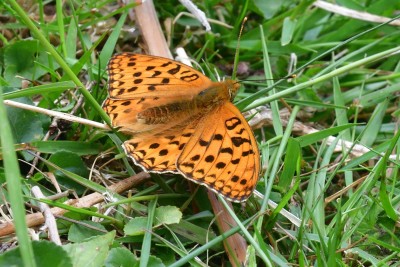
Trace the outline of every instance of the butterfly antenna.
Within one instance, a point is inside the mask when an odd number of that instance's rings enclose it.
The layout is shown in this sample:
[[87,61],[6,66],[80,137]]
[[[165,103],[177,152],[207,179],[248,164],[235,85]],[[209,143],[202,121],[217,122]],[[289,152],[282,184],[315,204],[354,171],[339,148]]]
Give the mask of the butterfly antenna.
[[291,74],[283,77],[274,78],[270,79],[265,79],[245,80],[247,79],[243,80],[236,80],[239,82],[265,82],[270,80],[274,81],[278,81],[288,79],[296,79],[297,77],[297,75],[295,74]]
[[233,71],[232,75],[232,79],[235,80],[238,67],[239,56],[240,40],[243,30],[245,22],[246,24],[247,18],[248,17],[244,17],[243,21],[242,22],[238,38],[238,40],[235,54],[234,63]]

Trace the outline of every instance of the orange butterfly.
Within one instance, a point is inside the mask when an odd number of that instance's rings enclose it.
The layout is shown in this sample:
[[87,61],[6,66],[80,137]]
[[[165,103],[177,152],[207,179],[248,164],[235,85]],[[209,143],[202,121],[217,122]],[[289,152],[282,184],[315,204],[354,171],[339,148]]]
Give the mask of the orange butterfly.
[[186,65],[166,58],[130,53],[121,53],[113,56],[108,64],[109,83],[108,88],[109,96],[103,104],[103,108],[112,120],[112,125],[133,137],[122,144],[126,154],[132,158],[134,162],[148,172],[166,173],[165,172],[177,173],[194,182],[204,185],[231,201],[239,202],[244,201],[252,194],[258,180],[260,168],[260,157],[257,143],[250,127],[241,113],[231,102],[240,86],[237,82],[230,80],[219,82],[213,82],[201,73]]

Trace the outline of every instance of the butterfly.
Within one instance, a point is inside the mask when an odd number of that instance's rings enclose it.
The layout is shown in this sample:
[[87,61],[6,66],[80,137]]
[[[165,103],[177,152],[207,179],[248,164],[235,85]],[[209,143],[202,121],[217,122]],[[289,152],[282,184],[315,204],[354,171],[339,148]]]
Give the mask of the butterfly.
[[243,114],[231,103],[240,86],[236,81],[228,79],[221,82],[214,82],[198,71],[182,63],[170,59],[147,55],[127,53],[113,55],[107,66],[108,77],[108,97],[103,104],[103,108],[110,118],[114,127],[132,137],[123,144],[124,151],[136,164],[148,172],[180,174],[191,181],[205,186],[231,201],[240,202],[247,200],[255,188],[260,173],[260,157],[256,139]]

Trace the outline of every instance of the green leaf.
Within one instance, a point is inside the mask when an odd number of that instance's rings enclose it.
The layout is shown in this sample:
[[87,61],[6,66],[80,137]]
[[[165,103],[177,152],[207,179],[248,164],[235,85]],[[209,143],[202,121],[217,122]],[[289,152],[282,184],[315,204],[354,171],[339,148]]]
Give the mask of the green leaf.
[[16,143],[25,143],[42,139],[43,135],[44,137],[43,121],[46,117],[37,113],[30,111],[18,108],[11,107],[7,107],[7,112],[9,121],[12,126],[12,130],[14,138]]
[[[334,77],[333,80],[334,101],[335,105],[341,106],[345,106],[345,102],[343,98],[343,96],[340,85],[338,77]],[[349,121],[347,115],[346,110],[340,109],[335,109],[336,118],[338,126],[344,125],[348,125]],[[348,140],[346,141],[351,141],[351,134],[349,130],[343,130],[342,135],[343,139]]]
[[[21,87],[21,78],[16,76],[20,76],[31,80],[35,80],[43,75],[48,72],[37,64],[39,63],[46,66],[48,65],[48,55],[44,52],[42,47],[37,40],[25,40],[21,41],[18,41],[7,47],[4,52],[4,77],[7,81],[9,86]],[[53,69],[57,69],[58,65],[53,66]]]
[[[79,155],[66,151],[60,151],[53,154],[49,159],[50,162],[54,164],[63,169],[78,175],[82,177],[88,177],[89,173],[85,163],[82,160]],[[55,176],[57,177],[57,181],[62,185],[70,189],[74,190],[79,194],[83,193],[85,189],[83,186],[72,180],[60,171],[49,167],[50,171],[54,171]]]
[[387,112],[387,108],[389,103],[389,99],[385,99],[384,101],[380,103],[375,107],[374,111],[369,119],[361,138],[360,143],[366,146],[371,146],[374,142],[379,133],[379,131],[383,122],[384,116],[385,116]]
[[[14,139],[14,143],[27,143],[35,141],[40,140],[44,137],[44,133],[46,125],[50,124],[50,118],[42,114],[19,108],[12,107],[6,106],[7,115],[11,128]],[[15,101],[33,106],[33,102],[29,99],[24,97],[15,99],[13,100]],[[32,160],[33,156],[23,151],[22,154],[27,161]]]
[[148,262],[146,266],[149,267],[165,267],[165,266],[162,262],[162,260],[157,257],[151,255],[150,257],[149,255],[149,259]]
[[81,220],[79,224],[72,224],[69,230],[68,235],[68,240],[74,242],[81,242],[95,236],[103,235],[107,231],[103,225],[97,222]]
[[[319,108],[323,108],[327,109],[330,108],[343,109],[347,109],[347,107],[343,106],[336,105],[318,102],[316,101],[307,100],[289,99],[285,99],[286,102],[290,104],[303,106],[310,107]],[[301,92],[304,93],[304,92],[305,91]]]
[[[73,265],[70,257],[62,247],[48,241],[33,241],[32,244],[36,265],[45,267],[49,266],[54,267],[72,267]],[[20,253],[20,249],[18,247],[1,254],[0,255],[0,266],[7,267],[24,266]]]
[[288,190],[291,183],[299,161],[300,153],[300,146],[299,142],[295,139],[291,138],[289,138],[287,147],[286,152],[287,152],[285,158],[284,163],[284,167],[278,185],[284,189],[282,190]]
[[257,0],[253,0],[252,3],[252,9],[256,12],[263,16],[265,19],[269,19],[270,18],[280,9],[282,5],[282,1],[273,1]]
[[367,94],[363,95],[363,96],[360,100],[360,105],[365,108],[365,107],[369,107],[374,106],[385,101],[386,98],[390,98],[389,99],[397,97],[396,93],[400,91],[400,83],[396,83],[389,86],[387,86],[382,89],[378,90],[374,90],[371,92]]
[[363,163],[379,155],[379,153],[382,153],[386,151],[390,145],[390,140],[380,144],[376,147],[375,147],[373,151],[368,151],[370,152],[365,153],[359,157],[353,159],[346,164],[346,166],[342,167],[341,170],[343,171],[350,170]]
[[114,240],[115,234],[115,230],[104,235],[96,237],[85,242],[66,245],[62,247],[69,255],[73,261],[73,266],[81,266],[92,267],[103,266],[108,255],[109,250],[111,245]]
[[319,141],[325,138],[336,134],[342,131],[355,126],[354,124],[346,124],[348,125],[343,125],[330,128],[313,133],[303,136],[296,138],[302,148],[303,147],[310,145]]
[[75,141],[36,141],[29,143],[31,147],[35,148],[35,150],[43,153],[56,153],[60,151],[60,150],[64,150],[75,154],[80,156],[87,155],[98,155],[101,151],[99,144],[95,144],[87,142]]
[[145,267],[150,266],[151,249],[152,237],[152,229],[155,215],[155,211],[158,199],[157,197],[149,202],[148,209],[148,215],[146,225],[146,231],[145,231],[143,240],[141,248],[140,263],[140,267]]
[[156,208],[155,215],[155,221],[154,225],[157,226],[164,224],[175,224],[179,223],[182,218],[182,212],[175,206],[163,206]]
[[145,231],[147,223],[147,217],[136,217],[132,219],[125,225],[124,230],[125,235],[135,236],[138,235],[143,235]]
[[[40,85],[32,87],[26,88],[23,90],[18,90],[10,91],[4,94],[4,100],[8,100],[20,97],[30,96],[39,95],[37,94],[43,95],[47,95],[53,93],[67,90],[75,87],[74,83],[70,81],[65,81],[67,82],[57,82],[49,84]],[[34,105],[32,104],[34,103],[30,102],[27,104]]]
[[[192,241],[197,244],[202,244],[200,245],[206,244],[208,240],[212,240],[216,237],[215,233],[206,228],[197,225],[193,223],[189,222],[185,220],[181,220],[178,224],[173,224],[168,227],[174,232]],[[217,249],[221,249],[220,245],[213,248]]]
[[282,47],[290,43],[292,40],[294,32],[295,29],[297,24],[297,20],[289,17],[287,17],[284,19],[283,26],[281,40]]
[[139,266],[139,261],[131,251],[124,247],[120,247],[122,248],[115,248],[111,249],[109,253],[105,263],[105,267],[135,267]]

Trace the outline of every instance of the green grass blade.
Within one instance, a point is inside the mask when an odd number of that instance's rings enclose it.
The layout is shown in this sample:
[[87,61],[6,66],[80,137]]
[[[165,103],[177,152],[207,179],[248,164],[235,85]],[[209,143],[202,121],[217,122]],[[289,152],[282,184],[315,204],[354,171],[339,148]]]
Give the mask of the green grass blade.
[[0,132],[1,148],[4,164],[4,171],[7,183],[7,188],[9,192],[9,199],[12,211],[20,252],[25,266],[30,266],[35,267],[36,263],[34,259],[33,251],[27,229],[27,225],[25,219],[25,212],[21,182],[21,176],[17,159],[13,144],[14,142],[2,97],[2,88],[0,85],[0,118],[1,130]]
[[140,263],[140,267],[147,267],[147,266],[151,252],[150,253],[151,248],[152,230],[155,212],[157,201],[157,199],[153,199],[155,200],[150,201],[148,208],[148,213],[146,230],[144,235],[141,252]]

